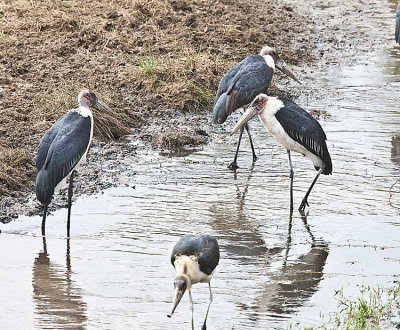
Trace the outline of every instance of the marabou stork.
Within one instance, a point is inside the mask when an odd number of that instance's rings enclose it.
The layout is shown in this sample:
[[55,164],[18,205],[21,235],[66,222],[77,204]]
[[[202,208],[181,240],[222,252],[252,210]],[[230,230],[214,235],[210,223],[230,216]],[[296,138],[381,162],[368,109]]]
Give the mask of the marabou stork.
[[198,283],[209,283],[209,303],[203,325],[201,330],[206,330],[206,322],[210,306],[213,299],[210,282],[215,269],[219,262],[220,255],[219,250],[219,246],[216,239],[210,235],[204,235],[196,236],[188,234],[180,239],[173,249],[171,256],[171,262],[176,271],[174,283],[175,293],[173,303],[172,310],[168,317],[172,316],[185,291],[188,290],[191,307],[191,316],[192,329],[194,328],[193,313],[193,302],[191,294],[191,285]]
[[264,94],[260,94],[255,98],[232,131],[231,135],[244,126],[252,118],[258,114],[261,121],[265,127],[280,144],[287,149],[290,171],[290,211],[292,214],[293,208],[293,180],[294,174],[291,160],[290,151],[294,151],[304,155],[312,161],[315,168],[318,172],[302,201],[298,210],[303,212],[308,202],[308,197],[316,181],[321,173],[327,175],[332,174],[332,165],[331,158],[326,145],[326,137],[325,133],[317,120],[291,100],[283,97],[271,97]]
[[[252,55],[247,57],[233,67],[224,75],[220,81],[214,104],[213,115],[213,120],[214,124],[221,124],[225,122],[228,116],[237,109],[247,105],[259,94],[266,91],[270,84],[276,67],[288,76],[300,83],[296,76],[288,67],[275,50],[268,46],[264,46],[258,55]],[[249,126],[246,124],[241,130],[235,156],[233,162],[227,167],[233,170],[237,169],[237,157],[243,132],[245,127],[249,137],[253,155],[253,162],[257,159],[250,133]]]
[[90,108],[96,108],[100,110],[112,113],[108,106],[101,101],[94,93],[88,90],[82,90],[78,97],[78,101],[79,107],[71,110],[61,117],[43,136],[40,143],[36,159],[36,165],[37,169],[35,186],[37,199],[44,205],[44,211],[41,228],[43,237],[45,234],[45,225],[47,208],[53,196],[54,192],[64,187],[69,176],[68,201],[67,236],[70,237],[70,226],[71,202],[73,191],[73,178],[75,169],[86,160],[86,156],[92,139],[93,131],[93,117]]
[[396,19],[395,32],[395,36],[396,42],[400,44],[400,1],[399,1],[396,12]]

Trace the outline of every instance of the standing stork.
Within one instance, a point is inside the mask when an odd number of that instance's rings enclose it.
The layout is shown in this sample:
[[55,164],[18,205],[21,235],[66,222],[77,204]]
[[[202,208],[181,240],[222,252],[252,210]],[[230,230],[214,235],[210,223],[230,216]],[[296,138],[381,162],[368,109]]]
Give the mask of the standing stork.
[[400,1],[399,1],[396,12],[396,17],[395,32],[395,36],[396,42],[400,44]]
[[82,90],[78,97],[78,101],[79,107],[71,110],[61,117],[45,134],[42,138],[39,147],[36,159],[36,165],[37,169],[35,186],[37,199],[44,205],[44,210],[41,228],[43,237],[45,234],[45,225],[47,212],[47,208],[53,196],[54,192],[64,187],[69,176],[68,202],[67,237],[70,237],[70,224],[71,206],[73,190],[73,178],[75,169],[86,160],[86,156],[93,136],[93,117],[90,108],[94,108],[111,113],[109,107],[105,104],[92,92],[88,90]]
[[173,249],[171,257],[171,262],[176,271],[174,283],[175,293],[173,303],[172,310],[168,317],[172,316],[186,289],[189,291],[189,296],[191,307],[191,319],[192,329],[194,328],[193,313],[193,302],[191,294],[191,285],[198,283],[209,283],[209,303],[203,325],[201,330],[206,330],[206,322],[210,306],[213,300],[210,282],[215,269],[219,262],[220,255],[219,250],[219,246],[216,239],[210,235],[202,235],[198,236],[190,235],[184,235],[178,242]]
[[271,134],[281,145],[287,149],[290,171],[290,212],[293,213],[293,180],[294,174],[291,160],[290,151],[294,151],[304,155],[312,161],[315,168],[318,172],[302,201],[298,210],[303,212],[308,202],[308,197],[313,187],[321,173],[327,175],[332,174],[332,164],[326,143],[326,135],[318,121],[292,101],[283,97],[271,97],[264,94],[260,94],[255,98],[232,131],[231,135],[244,126],[252,118],[258,114],[261,121],[266,128]]
[[[259,94],[266,91],[270,84],[276,67],[288,76],[300,83],[296,76],[288,67],[275,50],[268,46],[264,46],[258,55],[252,55],[245,58],[230,69],[222,78],[219,84],[214,104],[213,115],[213,122],[216,124],[221,124],[225,122],[228,116],[238,109],[248,104]],[[248,124],[241,128],[239,139],[234,159],[228,168],[234,170],[238,168],[237,163],[237,157],[243,132],[245,127],[249,137],[253,155],[253,162],[257,160]]]

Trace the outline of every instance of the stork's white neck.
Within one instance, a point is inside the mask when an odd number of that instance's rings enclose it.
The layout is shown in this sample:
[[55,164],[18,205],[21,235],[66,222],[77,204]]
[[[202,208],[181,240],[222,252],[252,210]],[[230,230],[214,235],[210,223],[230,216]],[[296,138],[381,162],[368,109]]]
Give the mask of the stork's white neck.
[[268,66],[272,68],[274,71],[275,69],[275,62],[272,56],[270,55],[264,55],[263,57]]
[[284,105],[282,101],[275,97],[268,96],[268,100],[263,111],[262,112],[259,116],[261,121],[264,123],[264,122],[268,121],[268,118],[275,115]]
[[74,111],[81,115],[81,116],[86,117],[93,117],[92,114],[91,110],[85,106],[81,105],[79,105],[79,107],[70,111]]
[[[187,276],[190,280],[190,285],[195,284],[201,282],[209,282],[212,276],[210,276],[204,273],[199,269],[199,265],[195,256],[189,256],[184,255],[180,256],[176,256],[174,264],[176,272],[176,276]],[[189,282],[188,287],[189,289]]]

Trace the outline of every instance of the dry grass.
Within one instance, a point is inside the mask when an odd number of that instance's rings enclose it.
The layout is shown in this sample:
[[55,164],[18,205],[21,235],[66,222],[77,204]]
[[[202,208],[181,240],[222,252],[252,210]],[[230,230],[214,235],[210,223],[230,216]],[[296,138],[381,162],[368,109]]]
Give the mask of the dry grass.
[[6,196],[7,195],[14,191],[22,188],[21,185],[27,181],[30,175],[32,175],[34,170],[34,166],[31,158],[28,151],[24,149],[18,149],[0,148],[0,195]]
[[175,151],[179,150],[188,145],[193,146],[197,146],[202,144],[206,141],[205,137],[186,130],[168,130],[161,134],[159,138],[159,146],[162,148]]
[[[4,150],[27,150],[28,157],[32,163],[40,138],[53,122],[68,110],[77,105],[76,97],[81,89],[88,88],[96,92],[116,113],[116,118],[103,117],[98,113],[94,114],[97,138],[117,138],[127,133],[132,126],[138,128],[146,124],[146,118],[163,118],[165,108],[189,112],[210,111],[219,80],[226,70],[239,60],[251,53],[257,53],[265,42],[275,47],[287,62],[297,65],[298,59],[309,60],[306,39],[300,36],[313,24],[307,18],[299,17],[289,8],[275,3],[240,0],[236,1],[180,0],[89,0],[84,2],[72,0],[4,0],[0,2],[0,144],[6,149],[0,150],[0,157],[8,159]],[[22,188],[26,182],[33,182],[32,171],[28,171],[29,177],[4,176],[8,181],[21,180],[19,185],[10,184],[7,186]]]

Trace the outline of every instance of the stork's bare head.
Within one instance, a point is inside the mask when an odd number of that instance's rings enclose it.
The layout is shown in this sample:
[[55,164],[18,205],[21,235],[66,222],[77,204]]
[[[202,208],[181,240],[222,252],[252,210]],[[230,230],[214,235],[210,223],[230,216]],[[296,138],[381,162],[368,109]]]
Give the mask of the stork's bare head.
[[232,135],[240,129],[245,126],[247,122],[253,118],[254,116],[259,115],[263,112],[268,101],[268,96],[264,94],[259,94],[250,104],[245,112],[239,120],[234,128],[231,133],[231,135]]
[[275,63],[276,68],[278,69],[292,79],[301,84],[301,83],[293,72],[289,69],[288,65],[284,62],[277,52],[272,48],[270,46],[266,45],[261,49],[260,54],[262,56],[266,56],[268,55],[272,57]]
[[170,314],[166,316],[170,317],[172,316],[175,310],[182,298],[188,286],[188,281],[187,276],[179,276],[175,278],[174,283],[175,294],[174,297],[172,309]]
[[112,112],[110,108],[103,102],[92,92],[88,90],[82,90],[79,95],[78,98],[78,104],[86,107],[90,109],[93,108],[110,113],[111,114]]

